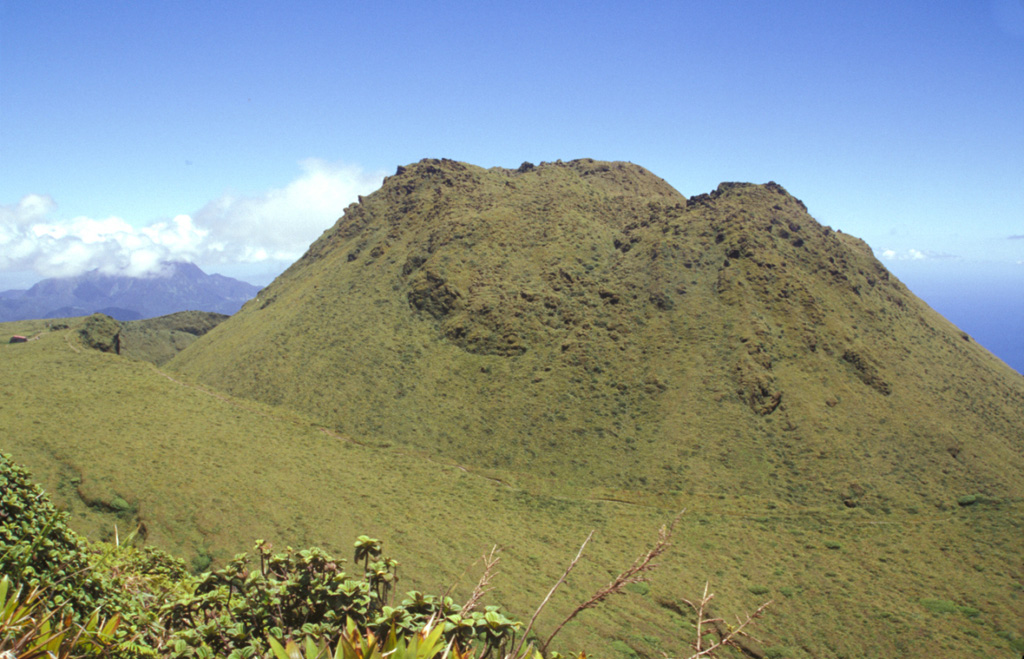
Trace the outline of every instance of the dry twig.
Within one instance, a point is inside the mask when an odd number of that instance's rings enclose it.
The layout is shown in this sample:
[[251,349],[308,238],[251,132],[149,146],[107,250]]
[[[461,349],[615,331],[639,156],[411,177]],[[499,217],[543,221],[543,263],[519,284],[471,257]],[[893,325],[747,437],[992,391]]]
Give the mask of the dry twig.
[[564,573],[552,587],[531,618],[531,619],[511,656],[514,657],[520,657],[520,652],[523,644],[533,626],[536,619],[540,613],[545,607],[555,592],[565,581],[580,559],[586,546],[594,535],[593,529],[587,537],[581,546],[577,554],[566,569]]
[[652,562],[668,548],[670,539],[676,523],[684,511],[681,511],[673,520],[670,525],[661,527],[658,539],[654,546],[646,553],[638,558],[629,569],[619,574],[611,583],[599,590],[587,600],[576,607],[554,630],[540,648],[541,654],[545,654],[548,646],[552,640],[561,630],[570,621],[578,614],[601,603],[612,594],[621,593],[624,587],[629,584],[647,581],[647,573],[658,566]]
[[461,610],[463,615],[467,614],[473,610],[485,594],[491,590],[489,586],[491,580],[497,573],[495,569],[500,560],[499,554],[501,550],[496,544],[489,553],[482,556],[484,564],[484,570],[468,601],[463,606]]
[[[729,626],[720,618],[714,617],[709,605],[715,594],[709,592],[709,583],[706,583],[703,596],[695,602],[683,599],[696,613],[696,639],[694,643],[695,652],[687,659],[696,659],[713,656],[717,651],[726,646],[737,647],[743,652],[749,647],[748,641],[757,641],[746,631],[765,611],[773,602],[766,601],[744,620],[738,618],[736,626]],[[583,611],[594,607],[607,599],[610,595],[622,592],[626,585],[647,581],[648,573],[658,566],[653,562],[667,550],[676,524],[685,510],[681,511],[669,525],[661,527],[657,542],[649,551],[639,557],[630,568],[618,575],[615,579],[573,610],[554,630],[539,648],[539,654],[545,656],[550,643],[563,627]],[[534,613],[513,652],[505,655],[505,659],[523,659],[522,647],[537,618],[560,586],[564,583],[581,558],[585,548],[595,534],[592,530],[581,546],[577,554]],[[491,555],[484,557],[486,569],[477,590],[483,591],[487,585],[488,573],[497,562],[493,549]],[[719,641],[705,646],[704,636],[713,631],[718,631]],[[476,590],[470,601],[475,604]]]
[[[752,638],[744,629],[758,619],[771,604],[771,600],[765,602],[758,607],[753,614],[747,615],[746,620],[737,620],[738,624],[734,627],[727,628],[724,633],[719,626],[724,620],[714,617],[710,610],[710,603],[715,594],[708,592],[710,583],[706,582],[702,598],[696,602],[683,599],[697,614],[696,629],[696,638],[693,646],[697,653],[691,655],[688,659],[695,659],[712,656],[716,651],[725,646],[741,647],[739,638]],[[717,642],[705,647],[703,637],[713,629],[704,629],[709,624],[719,631],[720,638]]]

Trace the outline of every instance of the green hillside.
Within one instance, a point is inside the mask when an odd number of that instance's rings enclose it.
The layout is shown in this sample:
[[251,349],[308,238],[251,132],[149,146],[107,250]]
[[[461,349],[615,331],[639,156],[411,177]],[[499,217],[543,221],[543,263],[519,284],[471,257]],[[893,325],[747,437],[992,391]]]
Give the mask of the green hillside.
[[961,490],[1012,498],[1021,494],[1024,379],[931,310],[885,270],[862,241],[818,225],[801,203],[776,185],[723,184],[715,193],[687,199],[635,164],[582,161],[513,170],[487,170],[448,161],[425,161],[404,169],[341,218],[300,260],[239,313],[170,362],[169,368],[239,396],[299,410],[343,433],[374,442],[412,447],[545,493],[645,498],[662,494],[754,496],[783,504],[842,507],[845,500],[874,511],[943,505]]
[[119,354],[161,365],[218,324],[229,317],[219,313],[196,311],[185,311],[164,316],[142,320],[121,322],[119,333]]
[[[628,565],[655,538],[658,527],[671,519],[672,512],[601,502],[576,502],[528,495],[522,491],[412,453],[365,445],[316,425],[294,413],[229,397],[162,373],[151,364],[88,348],[80,332],[91,319],[70,319],[68,329],[48,330],[43,320],[0,324],[0,336],[19,334],[37,337],[25,344],[0,344],[2,363],[0,417],[3,450],[30,469],[59,505],[71,513],[73,527],[90,538],[112,540],[117,526],[122,537],[141,522],[145,541],[184,557],[199,569],[211,558],[221,563],[262,537],[278,546],[320,546],[340,556],[350,555],[352,539],[364,532],[384,539],[390,554],[402,563],[400,588],[440,593],[457,584],[456,594],[468,595],[478,575],[479,557],[495,545],[505,547],[502,572],[491,600],[516,603],[523,612],[539,603],[587,532],[597,529],[592,562],[581,566],[579,581],[569,592],[580,600]],[[613,612],[632,608],[638,602],[622,602],[590,620],[607,634],[617,625]],[[639,603],[652,620],[667,621],[677,617],[648,599]],[[575,604],[568,594],[551,615],[565,615]],[[564,637],[581,643],[593,635],[570,628]]]
[[582,616],[559,637],[564,646],[600,657],[680,655],[691,630],[677,603],[698,595],[710,578],[719,612],[730,619],[770,598],[776,601],[758,629],[764,657],[1017,656],[1024,633],[1024,532],[1024,380],[921,302],[877,262],[863,242],[820,225],[779,185],[724,184],[711,194],[687,199],[635,164],[583,161],[487,170],[449,161],[424,161],[404,168],[344,214],[295,265],[234,316],[206,333],[164,366],[86,348],[79,319],[51,332],[41,322],[0,325],[0,332],[40,336],[27,344],[0,344],[0,448],[31,470],[86,535],[101,538],[142,521],[147,540],[201,566],[249,548],[254,538],[350,555],[352,538],[363,532],[383,539],[412,586],[439,593],[457,580],[467,592],[477,573],[460,574],[495,543],[506,548],[492,600],[522,620],[528,617],[592,528],[597,533],[578,572],[538,624],[542,633],[650,545],[657,528],[685,508],[672,545],[651,583]]

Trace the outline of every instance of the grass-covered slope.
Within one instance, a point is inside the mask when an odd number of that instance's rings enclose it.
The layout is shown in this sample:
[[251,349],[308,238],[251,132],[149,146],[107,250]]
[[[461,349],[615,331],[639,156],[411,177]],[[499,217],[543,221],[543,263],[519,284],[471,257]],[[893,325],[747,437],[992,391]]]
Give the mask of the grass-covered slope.
[[[71,512],[71,526],[93,539],[123,537],[141,523],[144,540],[185,558],[199,570],[212,559],[222,563],[260,537],[280,548],[318,546],[340,556],[350,555],[352,539],[364,532],[383,539],[391,556],[401,561],[399,592],[417,587],[438,594],[458,583],[457,594],[467,596],[479,572],[466,570],[495,544],[505,546],[505,563],[493,599],[522,612],[541,600],[573,550],[592,528],[598,530],[592,562],[582,567],[580,583],[569,591],[580,598],[606,581],[611,571],[624,569],[672,512],[531,496],[521,491],[416,454],[363,445],[286,411],[229,397],[163,374],[150,364],[88,347],[81,332],[90,319],[72,319],[66,328],[50,332],[42,321],[0,324],[0,332],[35,336],[25,344],[0,344],[0,442],[15,460],[30,468],[59,506]],[[566,631],[569,642],[598,642],[619,627],[610,613],[596,618],[593,630]],[[647,600],[648,632],[676,617]],[[554,612],[565,615],[573,603],[564,600]]]
[[419,588],[438,593],[457,581],[464,598],[480,566],[459,577],[472,561],[495,543],[506,548],[492,600],[525,620],[591,528],[597,533],[579,570],[537,625],[545,636],[559,618],[629,563],[679,507],[688,508],[651,584],[585,613],[562,634],[563,649],[581,648],[598,657],[673,654],[692,633],[686,618],[674,612],[680,597],[695,597],[710,577],[719,613],[733,617],[772,597],[777,602],[758,630],[769,656],[1001,656],[1020,645],[1022,527],[1021,500],[950,496],[943,506],[880,511],[861,506],[799,506],[757,496],[707,492],[665,498],[663,506],[535,495],[401,449],[360,444],[330,433],[291,412],[233,398],[169,377],[145,363],[84,348],[77,320],[69,328],[47,332],[42,322],[0,325],[1,332],[39,337],[26,344],[0,344],[0,433],[4,450],[31,468],[60,506],[72,512],[71,525],[95,539],[112,538],[116,524],[122,537],[141,521],[147,541],[184,557],[199,569],[212,557],[221,564],[260,536],[280,547],[319,545],[340,556],[350,554],[353,535],[366,532],[384,539],[390,554],[401,562],[399,590]]
[[[507,171],[430,160],[407,167],[347,212],[289,271],[240,312],[186,348],[164,374],[148,364],[85,349],[76,325],[23,344],[0,345],[0,446],[32,469],[83,530],[102,537],[117,524],[144,521],[149,540],[197,561],[226,559],[261,536],[279,545],[320,545],[343,556],[360,532],[382,538],[417,585],[433,593],[448,587],[474,558],[495,543],[507,547],[493,600],[525,620],[592,527],[598,531],[580,570],[540,623],[542,632],[631,561],[678,509],[688,508],[653,583],[581,616],[562,641],[600,657],[675,655],[689,623],[672,609],[711,578],[719,613],[732,617],[770,597],[778,600],[759,630],[769,656],[1005,656],[1024,633],[1022,484],[1022,379],[925,306],[879,265],[862,242],[820,226],[779,186],[724,185],[711,195],[686,199],[640,167],[586,161]],[[42,327],[14,324],[0,328],[32,337]]]
[[796,505],[865,506],[877,511],[939,505],[964,491],[985,490],[993,496],[1021,496],[1023,379],[927,307],[884,269],[863,242],[817,224],[801,203],[776,185],[724,184],[710,195],[686,199],[650,173],[631,164],[579,161],[508,170],[487,170],[448,161],[424,161],[403,169],[352,208],[295,265],[234,317],[178,356],[168,367],[233,394],[297,409],[337,430],[370,441],[411,447],[550,492],[641,498],[662,493],[758,496]]
[[169,360],[201,336],[229,317],[223,314],[199,311],[186,311],[144,320],[122,322],[119,341],[120,353],[134,359],[139,359],[160,365]]

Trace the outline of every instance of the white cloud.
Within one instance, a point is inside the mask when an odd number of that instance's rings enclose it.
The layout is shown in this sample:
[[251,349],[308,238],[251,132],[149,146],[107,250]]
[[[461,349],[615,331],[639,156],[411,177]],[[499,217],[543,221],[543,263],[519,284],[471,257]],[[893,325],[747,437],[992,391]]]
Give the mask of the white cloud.
[[16,205],[0,207],[0,270],[31,270],[44,277],[71,276],[95,269],[110,274],[118,273],[139,276],[157,273],[163,261],[192,260],[200,253],[202,240],[207,232],[195,227],[188,216],[180,216],[171,223],[159,222],[140,229],[133,226],[122,218],[114,217],[99,219],[79,217],[66,221],[53,220],[48,215],[57,207],[50,198],[29,194]]
[[72,276],[95,269],[111,274],[118,273],[134,276],[158,274],[163,263],[171,261],[191,261],[207,267],[224,264],[253,263],[268,261],[293,262],[360,194],[367,194],[379,186],[384,174],[367,174],[357,167],[336,165],[318,159],[301,162],[302,175],[284,187],[254,196],[242,197],[227,195],[209,203],[192,215],[182,214],[138,228],[122,217],[53,219],[56,204],[50,196],[29,194],[14,205],[0,206],[0,272],[31,270],[44,277]]
[[929,251],[924,251],[912,248],[910,248],[900,252],[892,249],[886,249],[880,252],[880,255],[883,259],[891,261],[914,261],[925,260],[948,259],[956,259],[960,257],[951,254]]
[[356,200],[359,194],[366,194],[379,187],[384,173],[367,174],[357,167],[335,165],[316,158],[302,162],[303,175],[285,187],[250,197],[225,196],[208,204],[196,213],[196,222],[210,231],[206,247],[208,261],[220,263],[257,262],[266,260],[295,261],[313,241],[339,217],[346,206]]

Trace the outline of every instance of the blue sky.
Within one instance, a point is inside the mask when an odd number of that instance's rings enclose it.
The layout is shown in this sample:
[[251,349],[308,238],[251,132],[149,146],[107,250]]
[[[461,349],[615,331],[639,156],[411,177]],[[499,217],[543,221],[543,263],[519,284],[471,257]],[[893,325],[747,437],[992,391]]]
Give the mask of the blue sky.
[[709,191],[722,181],[777,181],[804,201],[818,221],[867,240],[885,264],[923,298],[1021,371],[1024,366],[1024,0],[772,2],[378,2],[0,2],[0,289],[24,287],[41,278],[98,267],[143,273],[168,256],[192,258],[206,270],[266,283],[336,219],[356,195],[371,192],[396,166],[428,157],[448,157],[488,167],[583,157],[638,162],[689,196]]

